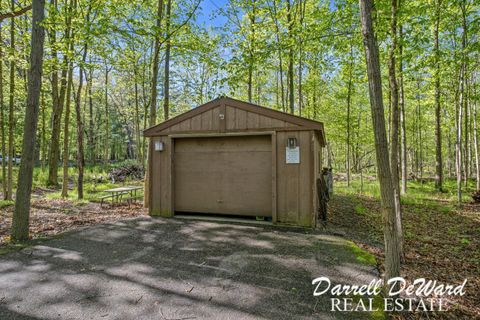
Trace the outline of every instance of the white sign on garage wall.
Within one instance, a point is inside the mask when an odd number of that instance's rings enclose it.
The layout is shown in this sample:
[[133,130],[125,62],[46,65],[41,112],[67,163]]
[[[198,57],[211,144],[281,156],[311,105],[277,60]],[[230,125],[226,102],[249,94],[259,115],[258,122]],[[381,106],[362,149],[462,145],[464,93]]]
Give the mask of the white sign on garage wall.
[[289,164],[299,164],[300,162],[300,153],[299,146],[292,148],[286,147],[286,163]]

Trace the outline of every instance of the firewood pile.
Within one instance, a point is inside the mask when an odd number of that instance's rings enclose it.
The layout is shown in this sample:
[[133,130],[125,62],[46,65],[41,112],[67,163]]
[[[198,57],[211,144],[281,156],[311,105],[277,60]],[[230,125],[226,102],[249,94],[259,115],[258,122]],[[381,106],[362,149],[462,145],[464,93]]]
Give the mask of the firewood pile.
[[109,173],[109,177],[112,181],[112,183],[123,182],[127,180],[127,179],[132,180],[141,180],[144,178],[145,172],[144,168],[140,165],[136,164],[128,164],[113,168]]
[[478,190],[472,194],[472,197],[475,203],[480,203],[480,190]]

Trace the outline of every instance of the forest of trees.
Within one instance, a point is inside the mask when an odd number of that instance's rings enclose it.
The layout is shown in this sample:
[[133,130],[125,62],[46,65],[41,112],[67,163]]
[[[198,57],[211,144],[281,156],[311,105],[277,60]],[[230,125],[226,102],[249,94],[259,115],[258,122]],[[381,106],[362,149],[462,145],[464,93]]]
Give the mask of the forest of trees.
[[[374,172],[374,143],[368,109],[368,90],[357,1],[232,0],[227,3],[206,2],[214,9],[213,14],[224,17],[225,23],[213,27],[197,20],[205,4],[196,0],[122,1],[52,0],[46,2],[44,71],[35,157],[37,163],[49,171],[47,186],[56,186],[66,180],[67,170],[59,178],[57,169],[76,163],[94,164],[129,158],[145,163],[146,145],[141,133],[144,128],[224,94],[324,122],[328,140],[328,161],[338,172],[346,172],[348,180],[361,170]],[[479,3],[465,0],[453,1],[415,1],[397,0],[395,14],[391,9],[392,1],[377,1],[373,12],[383,77],[388,137],[397,132],[391,144],[398,152],[391,153],[398,159],[401,188],[405,193],[407,178],[435,178],[440,190],[443,178],[458,177],[460,194],[463,182],[478,176],[479,164],[478,136],[479,62]],[[2,159],[3,194],[6,199],[12,199],[13,164],[16,156],[20,157],[26,96],[28,59],[30,48],[31,12],[29,1],[1,0],[0,133]]]
[[[48,172],[47,187],[63,187],[63,195],[67,196],[68,167],[74,165],[78,168],[77,182],[80,196],[84,166],[133,158],[143,164],[146,160],[146,142],[142,135],[143,129],[219,96],[227,95],[324,122],[328,141],[326,156],[328,164],[338,172],[345,172],[348,183],[359,172],[375,172],[375,145],[369,108],[368,85],[360,21],[360,8],[357,1],[268,0],[231,0],[223,2],[194,0],[106,1],[84,0],[47,0],[45,4],[45,45],[35,161]],[[435,179],[436,187],[441,191],[444,178],[456,178],[460,202],[464,183],[475,178],[479,189],[478,109],[479,93],[479,2],[468,0],[448,1],[382,0],[375,2],[372,15],[379,50],[388,141],[391,155],[390,160],[399,170],[392,170],[395,179],[401,181],[399,189],[405,194],[407,179]],[[20,156],[26,106],[31,29],[31,1],[1,0],[0,5],[0,125],[2,193],[5,199],[13,199],[15,158]],[[214,25],[201,20],[200,16],[217,21],[225,21]],[[207,6],[214,9],[209,15],[201,14]]]

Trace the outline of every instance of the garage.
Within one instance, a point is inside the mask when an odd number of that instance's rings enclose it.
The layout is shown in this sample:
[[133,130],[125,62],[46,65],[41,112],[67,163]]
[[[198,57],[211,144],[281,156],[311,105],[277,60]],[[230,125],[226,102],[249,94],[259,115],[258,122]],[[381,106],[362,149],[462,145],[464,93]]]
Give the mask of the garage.
[[241,137],[185,138],[174,139],[174,179],[175,183],[174,194],[175,198],[174,205],[177,212],[195,212],[222,214],[256,216],[271,216],[272,200],[272,176],[271,137],[266,135]]
[[322,123],[227,97],[222,97],[211,101],[145,130],[144,136],[150,138],[145,200],[151,216],[173,217],[177,214],[187,213],[253,217],[271,217],[272,224],[280,224],[312,227],[316,226],[318,205],[317,184],[322,168],[322,149],[326,143]]

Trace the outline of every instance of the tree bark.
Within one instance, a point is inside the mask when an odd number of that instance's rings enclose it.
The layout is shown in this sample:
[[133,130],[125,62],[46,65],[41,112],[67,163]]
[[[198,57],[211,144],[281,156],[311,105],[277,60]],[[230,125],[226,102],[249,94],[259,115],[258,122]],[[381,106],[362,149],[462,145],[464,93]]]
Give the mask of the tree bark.
[[435,4],[436,12],[434,31],[434,46],[435,68],[435,127],[436,163],[435,186],[437,190],[442,191],[443,183],[443,171],[442,148],[441,118],[441,105],[440,100],[441,96],[440,87],[440,62],[439,39],[439,31],[441,8],[441,0],[437,0]]
[[349,75],[347,89],[347,117],[346,148],[346,160],[347,182],[347,186],[350,187],[351,179],[351,138],[351,124],[350,126],[351,118],[351,100],[353,81],[353,66],[354,62],[353,49],[353,38],[350,44],[350,56],[349,71]]
[[[79,68],[79,84],[78,86],[75,104],[76,117],[77,133],[77,167],[78,171],[77,186],[77,197],[79,200],[83,199],[83,188],[84,166],[85,162],[84,157],[84,149],[83,136],[84,130],[81,111],[81,98],[83,83],[83,78],[85,70],[81,64],[85,64],[88,48],[88,46],[86,42],[83,47],[83,54],[82,61]],[[87,21],[89,15],[87,13]]]
[[63,173],[62,192],[61,196],[64,198],[68,198],[68,178],[69,156],[69,124],[70,114],[71,92],[73,84],[73,65],[70,61],[68,75],[65,109],[64,135],[63,150]]
[[288,45],[289,47],[288,62],[288,81],[289,107],[290,114],[294,114],[294,55],[293,48],[294,44],[293,39],[293,28],[292,9],[291,0],[286,0],[287,6],[287,15],[288,37],[289,41]]
[[[88,154],[89,160],[92,165],[95,165],[96,160],[95,151],[95,136],[94,123],[93,100],[92,94],[93,78],[93,64],[90,64],[89,69],[89,74],[87,86],[88,88],[88,102],[89,118],[88,141]],[[89,58],[90,63],[92,58]]]
[[[57,67],[58,59],[56,45],[57,47],[56,30],[52,30],[49,35],[52,49],[52,56],[54,63],[52,75],[51,79],[52,87],[52,130],[49,160],[49,173],[47,183],[48,186],[58,186],[58,166],[60,146],[60,141],[61,121],[65,96],[67,69],[67,56],[64,54],[60,83],[60,92],[59,89],[59,83]],[[51,0],[51,5],[53,8],[53,14],[54,16],[58,14],[57,9],[57,0]],[[71,17],[67,15],[67,26]]]
[[140,121],[139,103],[138,84],[138,78],[137,65],[135,62],[134,69],[134,76],[135,106],[135,124],[136,138],[137,150],[139,163],[143,166],[144,164],[143,155],[143,151],[141,143]]
[[[13,200],[13,169],[14,145],[14,133],[15,121],[14,117],[15,101],[15,56],[10,60],[10,64],[9,103],[9,110],[8,123],[9,127],[8,138],[8,150],[7,173],[7,191],[5,195],[5,200]],[[15,27],[14,20],[12,17],[10,27],[10,47],[13,53],[15,51]],[[15,2],[12,0],[11,3],[11,7],[12,11],[14,10]]]
[[399,124],[400,120],[399,107],[399,93],[396,75],[396,58],[395,58],[397,43],[397,0],[391,0],[391,26],[390,30],[392,41],[389,53],[388,65],[389,75],[389,82],[391,97],[391,137],[390,141],[391,145],[390,162],[390,166],[392,173],[392,179],[394,190],[395,202],[395,206],[397,225],[399,251],[401,259],[403,260],[403,242],[402,219],[400,196],[399,171],[399,163],[398,159],[399,151]]
[[[6,146],[5,123],[5,108],[3,90],[3,64],[4,60],[3,51],[3,46],[0,46],[0,124],[1,144],[2,164],[1,162],[2,170],[2,189],[3,197],[6,198],[7,194],[7,182],[6,161],[6,157],[5,159],[6,151]],[[2,35],[0,31],[0,44],[3,43]],[[1,31],[1,20],[0,22],[0,29]]]
[[461,63],[459,77],[459,97],[456,110],[456,128],[457,132],[456,143],[456,164],[457,186],[457,200],[458,204],[462,204],[462,139],[463,131],[462,133],[463,119],[463,107],[465,103],[465,89],[466,67],[466,59],[464,49],[465,51],[467,37],[466,20],[466,1],[464,0],[460,4],[462,15],[462,24],[463,30],[462,29],[461,57]]
[[361,23],[369,84],[369,91],[376,149],[376,153],[377,169],[381,193],[384,228],[385,254],[385,272],[384,277],[385,281],[392,278],[400,276],[400,257],[395,204],[394,186],[390,167],[385,122],[384,108],[382,98],[382,90],[380,66],[378,48],[374,32],[372,20],[372,0],[360,0]]
[[[156,25],[155,37],[154,42],[154,52],[152,64],[151,94],[150,103],[149,121],[149,125],[152,126],[156,123],[157,90],[157,83],[159,67],[160,36],[161,23],[163,11],[163,0],[158,0],[157,18]],[[149,207],[150,200],[149,185],[149,179],[150,173],[148,168],[148,164],[152,162],[152,155],[150,151],[152,145],[152,141],[153,140],[149,139],[149,145],[147,148],[147,165],[144,184],[144,207]]]
[[399,99],[400,109],[401,135],[401,173],[402,171],[401,180],[401,193],[406,195],[407,189],[407,181],[408,177],[407,166],[407,135],[406,128],[405,105],[405,98],[403,76],[403,30],[402,25],[400,25],[399,36],[400,36],[399,55],[399,71],[400,93]]
[[170,98],[169,94],[170,88],[170,65],[171,43],[171,38],[169,32],[170,32],[171,14],[171,0],[168,0],[166,10],[166,35],[167,39],[165,57],[165,61],[164,84],[164,120],[169,120],[169,104]]
[[107,64],[107,60],[105,59],[105,95],[104,100],[105,98],[105,111],[106,123],[105,134],[106,132],[105,141],[105,152],[104,159],[107,163],[110,157],[110,128],[109,117],[110,119],[109,110],[108,95],[108,91],[109,77],[108,79],[110,69],[109,69]]
[[[476,190],[480,192],[480,164],[479,143],[478,138],[477,111],[477,101],[475,101],[473,105],[473,128],[474,148],[475,156],[476,178]],[[477,96],[477,89],[475,86],[474,91],[474,96]]]
[[249,11],[249,16],[251,29],[250,44],[249,50],[248,73],[248,100],[250,103],[252,102],[253,80],[254,60],[255,56],[254,52],[255,40],[255,35],[256,11],[255,0],[251,0],[252,4],[252,9],[250,13]]
[[44,29],[40,24],[44,18],[44,0],[33,0],[31,48],[26,111],[25,116],[22,155],[18,179],[17,190],[14,213],[12,219],[12,239],[21,241],[28,240],[29,232],[30,198],[31,194],[36,136],[36,130],[38,122],[39,103],[42,79],[43,56],[44,36]]

